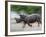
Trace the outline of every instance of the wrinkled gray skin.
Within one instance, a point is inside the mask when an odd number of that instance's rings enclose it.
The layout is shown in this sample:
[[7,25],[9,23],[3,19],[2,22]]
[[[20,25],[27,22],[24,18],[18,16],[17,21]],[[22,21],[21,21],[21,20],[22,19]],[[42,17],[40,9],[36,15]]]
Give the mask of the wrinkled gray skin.
[[17,23],[19,23],[23,21],[24,23],[23,29],[27,23],[28,25],[28,26],[32,27],[33,26],[29,24],[32,23],[33,23],[37,21],[38,23],[38,27],[41,22],[41,18],[40,15],[34,15],[28,16],[24,15],[20,15],[20,19],[16,19]]

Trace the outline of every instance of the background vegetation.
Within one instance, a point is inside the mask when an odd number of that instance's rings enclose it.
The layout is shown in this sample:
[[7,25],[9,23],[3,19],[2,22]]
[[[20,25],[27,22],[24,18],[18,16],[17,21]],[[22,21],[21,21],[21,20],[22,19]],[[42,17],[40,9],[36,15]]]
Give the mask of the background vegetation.
[[41,14],[41,6],[29,6],[17,5],[11,5],[11,11],[16,11],[14,12],[21,13],[19,12],[24,11],[24,13],[30,14],[33,13],[37,13]]

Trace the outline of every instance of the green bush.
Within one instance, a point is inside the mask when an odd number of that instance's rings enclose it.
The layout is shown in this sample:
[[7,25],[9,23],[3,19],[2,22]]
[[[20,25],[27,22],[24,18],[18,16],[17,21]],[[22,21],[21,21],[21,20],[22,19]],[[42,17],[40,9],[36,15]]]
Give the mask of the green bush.
[[20,11],[25,11],[23,12],[29,14],[34,13],[40,13],[41,15],[41,6],[29,6],[17,5],[11,5],[11,11],[17,11],[15,12],[20,13]]

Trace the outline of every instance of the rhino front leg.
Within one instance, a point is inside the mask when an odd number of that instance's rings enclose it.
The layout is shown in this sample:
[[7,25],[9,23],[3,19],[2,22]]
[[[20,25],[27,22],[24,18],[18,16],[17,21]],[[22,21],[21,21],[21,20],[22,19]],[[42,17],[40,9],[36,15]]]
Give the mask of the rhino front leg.
[[28,25],[28,26],[32,27],[32,24],[31,26],[29,22]]
[[24,21],[23,29],[24,27],[25,29],[26,24]]

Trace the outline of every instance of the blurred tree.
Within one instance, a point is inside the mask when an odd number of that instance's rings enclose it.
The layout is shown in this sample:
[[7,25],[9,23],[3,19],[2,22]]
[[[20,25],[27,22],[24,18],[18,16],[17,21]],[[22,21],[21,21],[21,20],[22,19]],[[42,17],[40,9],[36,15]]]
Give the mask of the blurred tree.
[[33,13],[37,13],[41,14],[41,6],[30,6],[18,5],[11,5],[11,11],[17,11],[15,12],[20,13],[20,11],[25,11],[23,12],[29,14]]

